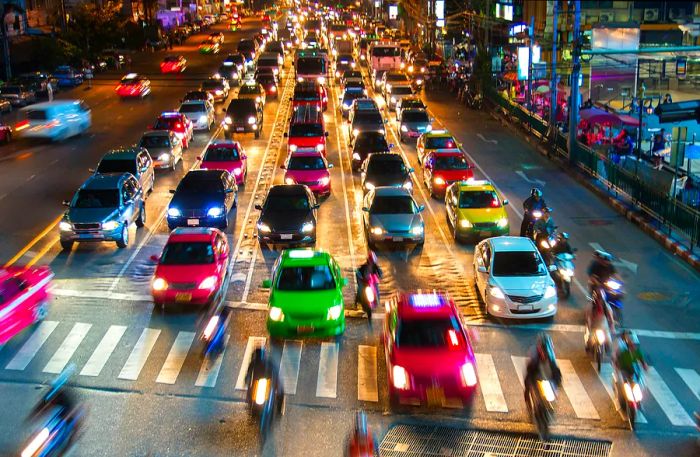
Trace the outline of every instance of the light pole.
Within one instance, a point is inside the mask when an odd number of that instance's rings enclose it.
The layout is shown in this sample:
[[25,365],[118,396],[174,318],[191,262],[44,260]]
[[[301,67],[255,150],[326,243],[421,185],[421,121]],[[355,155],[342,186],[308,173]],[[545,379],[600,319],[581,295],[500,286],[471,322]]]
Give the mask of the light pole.
[[581,55],[581,47],[580,24],[581,13],[580,0],[574,0],[574,19],[573,42],[573,63],[571,77],[571,90],[569,110],[569,122],[568,143],[569,161],[571,165],[575,165],[574,151],[576,143],[579,103],[579,80],[581,69],[580,57]]

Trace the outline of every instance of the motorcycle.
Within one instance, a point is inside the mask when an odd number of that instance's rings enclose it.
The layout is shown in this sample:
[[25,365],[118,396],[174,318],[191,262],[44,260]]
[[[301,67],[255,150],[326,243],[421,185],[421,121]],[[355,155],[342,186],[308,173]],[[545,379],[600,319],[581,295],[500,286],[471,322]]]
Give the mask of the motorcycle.
[[222,310],[213,314],[208,319],[204,319],[206,323],[199,336],[199,339],[203,345],[202,350],[202,355],[205,357],[213,353],[217,353],[222,350],[225,339],[225,333],[232,314],[224,307]]
[[[571,283],[573,279],[575,270],[575,266],[574,262],[576,249],[571,247],[568,241],[569,235],[565,232],[561,232],[547,242],[550,244],[551,263],[550,270],[554,281],[560,291],[565,298],[570,297],[571,287]],[[555,268],[551,268],[552,264]]]
[[556,398],[556,385],[550,380],[543,377],[537,380],[535,384],[529,388],[528,394],[530,399],[528,405],[531,416],[534,420],[539,436],[542,441],[546,441],[549,437],[549,425],[553,418],[554,409],[553,405]]
[[524,237],[533,238],[534,225],[536,221],[542,217],[543,213],[541,210],[536,209],[531,211],[526,210],[524,216],[527,221]]
[[590,280],[591,297],[595,296],[594,288],[598,289],[598,295],[607,302],[611,309],[617,326],[621,326],[623,317],[622,314],[623,309],[624,287],[623,281],[616,276],[612,276],[601,281],[597,280]]
[[603,329],[603,325],[597,325],[592,328],[586,327],[584,334],[584,338],[586,351],[593,354],[594,363],[598,372],[600,373],[602,361],[605,355],[610,352],[610,336],[604,327]]
[[359,411],[356,415],[356,420],[355,427],[348,441],[345,455],[348,457],[374,457],[376,454],[374,439],[367,425],[367,419],[366,415],[363,411]]
[[252,416],[260,421],[259,425],[260,439],[263,444],[267,440],[273,421],[278,414],[282,414],[284,409],[284,395],[279,384],[279,380],[275,372],[272,370],[265,369],[257,372],[254,368],[249,375],[247,397],[247,401],[249,412]]
[[631,430],[635,430],[637,413],[641,410],[641,402],[644,396],[644,380],[640,367],[636,364],[633,375],[626,377],[616,369],[613,372],[613,383],[621,409],[624,410],[626,416]]
[[359,301],[363,310],[371,321],[372,315],[372,311],[377,308],[380,301],[379,296],[379,276],[375,273],[370,274],[368,278],[364,278],[357,269],[356,274],[358,287],[362,291],[359,295]]

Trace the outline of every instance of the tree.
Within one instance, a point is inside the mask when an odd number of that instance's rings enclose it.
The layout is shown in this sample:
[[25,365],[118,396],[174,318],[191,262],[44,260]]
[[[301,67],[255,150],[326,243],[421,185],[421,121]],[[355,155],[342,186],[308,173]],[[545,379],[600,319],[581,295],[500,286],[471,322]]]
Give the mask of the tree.
[[106,48],[114,47],[121,38],[121,31],[125,24],[126,19],[118,14],[120,9],[110,2],[98,8],[92,3],[81,3],[74,7],[70,23],[65,34],[65,39],[79,50],[81,57],[86,58],[93,57]]

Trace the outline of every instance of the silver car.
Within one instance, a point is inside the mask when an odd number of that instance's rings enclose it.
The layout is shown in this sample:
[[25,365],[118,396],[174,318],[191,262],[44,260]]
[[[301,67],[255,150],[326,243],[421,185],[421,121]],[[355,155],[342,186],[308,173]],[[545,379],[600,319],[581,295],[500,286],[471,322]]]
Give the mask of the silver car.
[[0,88],[0,98],[9,101],[14,106],[25,106],[36,101],[35,93],[29,89],[19,85],[8,85]]
[[377,244],[382,242],[391,243],[424,245],[424,223],[421,214],[425,206],[417,205],[411,194],[410,190],[404,188],[390,187],[376,187],[368,192],[364,199],[363,212],[363,223],[369,249],[373,249]]
[[432,119],[424,109],[410,109],[402,111],[401,119],[397,123],[399,138],[401,142],[405,142],[407,138],[416,139],[421,135],[432,131]]
[[408,85],[392,85],[388,83],[385,90],[385,99],[390,110],[395,111],[397,104],[402,98],[407,97],[412,97],[415,95],[412,86]]
[[154,130],[145,132],[138,144],[138,146],[146,149],[153,160],[153,166],[157,169],[167,169],[174,170],[177,164],[183,160],[183,148],[182,143],[175,133],[167,130]]
[[179,109],[180,113],[185,115],[189,118],[193,125],[194,130],[210,130],[215,121],[215,113],[213,105],[207,101],[201,100],[190,100],[182,103]]

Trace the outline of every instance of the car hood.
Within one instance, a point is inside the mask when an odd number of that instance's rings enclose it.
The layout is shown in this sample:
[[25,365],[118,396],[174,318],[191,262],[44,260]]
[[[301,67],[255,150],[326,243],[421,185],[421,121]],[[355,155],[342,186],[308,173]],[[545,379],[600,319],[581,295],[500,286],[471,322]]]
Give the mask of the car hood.
[[262,214],[259,221],[269,226],[273,232],[299,232],[303,224],[307,222],[313,222],[313,216],[311,211],[278,211],[274,212],[267,212]]
[[224,202],[223,194],[215,196],[201,194],[189,194],[185,195],[176,193],[173,198],[170,204],[170,207],[174,207],[181,210],[186,209],[206,209],[212,206],[222,206]]
[[398,348],[393,351],[392,361],[394,365],[399,365],[403,367],[408,371],[409,375],[416,376],[440,377],[451,374],[456,376],[460,376],[460,368],[465,362],[470,361],[473,363],[473,358],[468,351],[443,350],[417,348]]
[[229,173],[233,173],[234,169],[242,167],[242,161],[223,161],[219,162],[215,161],[207,161],[200,164],[200,169],[210,170],[215,169],[220,169],[228,171]]
[[117,218],[119,214],[118,210],[115,208],[78,208],[72,207],[67,213],[70,222],[77,223],[90,223],[105,222]]
[[502,208],[492,208],[470,209],[458,209],[457,214],[459,220],[465,219],[472,223],[476,223],[495,222],[504,217],[507,217],[505,210]]
[[217,275],[217,267],[215,262],[211,264],[199,265],[167,265],[159,264],[156,268],[154,276],[163,278],[169,283],[182,283],[193,282],[197,283],[197,287],[200,282],[208,276]]
[[273,290],[270,295],[269,301],[269,305],[281,308],[285,314],[298,318],[316,318],[323,319],[326,317],[328,309],[332,306],[343,304],[343,297],[336,288],[331,290],[309,291],[285,291]]
[[386,231],[393,232],[398,231],[398,232],[410,230],[414,225],[420,225],[421,218],[419,214],[370,214],[370,226],[380,226]]
[[545,275],[541,276],[519,276],[501,277],[491,276],[490,282],[502,289],[505,294],[521,295],[526,296],[539,295],[544,294],[546,286],[553,284],[549,275]]

